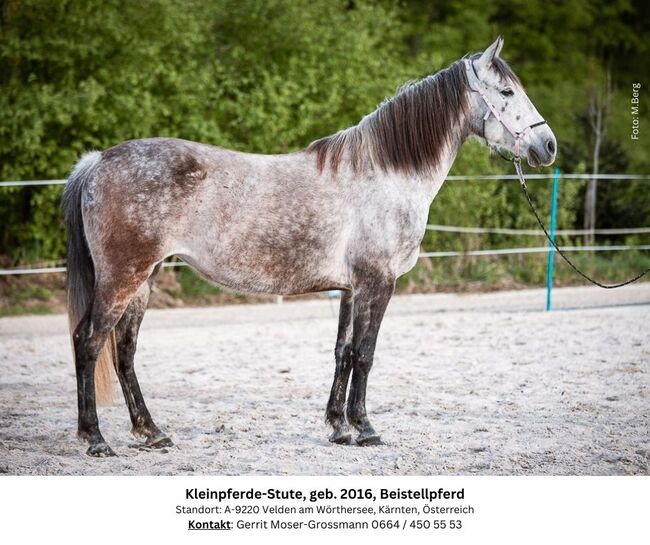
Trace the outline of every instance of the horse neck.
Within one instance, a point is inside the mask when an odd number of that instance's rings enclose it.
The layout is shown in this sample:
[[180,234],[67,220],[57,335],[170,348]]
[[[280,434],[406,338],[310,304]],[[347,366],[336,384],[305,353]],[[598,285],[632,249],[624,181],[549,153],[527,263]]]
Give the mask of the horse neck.
[[461,147],[467,138],[472,134],[471,127],[471,118],[461,119],[454,129],[454,133],[440,155],[438,164],[429,171],[418,173],[399,173],[398,176],[401,177],[406,184],[415,185],[420,195],[428,201],[428,205],[430,205],[440,190],[458,154]]
[[[429,204],[434,199],[450,170],[462,145],[468,137],[476,133],[475,126],[478,122],[475,118],[480,116],[480,112],[473,94],[469,90],[465,90],[470,106],[466,111],[457,111],[457,116],[449,126],[448,132],[439,145],[441,150],[434,164],[427,165],[423,168],[416,168],[415,160],[410,165],[406,164],[404,168],[390,168],[393,177],[402,178],[405,182],[417,185],[419,189],[418,193],[425,195],[429,200]],[[379,163],[376,159],[369,158],[366,164]],[[366,173],[370,178],[375,171],[372,167]],[[422,155],[426,153],[414,148],[414,153]],[[356,126],[352,130],[364,131],[361,126]],[[348,160],[352,160],[351,154],[347,156]],[[427,141],[421,144],[426,145]]]

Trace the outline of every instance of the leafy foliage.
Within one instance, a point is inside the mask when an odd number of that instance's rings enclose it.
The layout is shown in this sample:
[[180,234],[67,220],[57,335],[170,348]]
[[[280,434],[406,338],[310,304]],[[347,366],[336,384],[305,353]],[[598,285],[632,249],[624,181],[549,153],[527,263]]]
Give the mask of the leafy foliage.
[[[569,3],[541,1],[411,0],[395,3],[385,0],[231,0],[148,0],[136,3],[113,0],[0,0],[0,180],[64,178],[80,154],[87,149],[103,149],[126,139],[170,135],[253,152],[275,153],[300,149],[316,138],[354,124],[402,83],[436,71],[468,52],[483,49],[498,32],[506,37],[505,55],[527,86],[528,94],[555,130],[559,141],[558,165],[565,171],[587,172],[591,140],[585,118],[589,93],[610,71],[615,91],[603,154],[602,171],[649,172],[648,146],[629,139],[631,83],[641,81],[643,93],[648,85],[650,9],[641,0],[579,0]],[[18,262],[64,258],[64,237],[59,214],[60,186],[0,189],[0,252]],[[430,209],[433,223],[533,228],[533,220],[515,184],[495,182],[447,183]],[[627,226],[647,224],[650,207],[646,185],[619,183],[602,190],[599,226]],[[452,174],[480,174],[507,172],[509,166],[491,157],[476,143],[468,143],[461,152]],[[480,237],[428,232],[423,244],[426,249],[462,249],[513,244],[503,236]],[[566,228],[579,225],[582,184],[566,183],[561,188],[559,225]],[[550,196],[548,182],[530,184],[543,211]],[[643,94],[641,127],[650,127],[650,118]],[[517,242],[538,245],[537,239]]]

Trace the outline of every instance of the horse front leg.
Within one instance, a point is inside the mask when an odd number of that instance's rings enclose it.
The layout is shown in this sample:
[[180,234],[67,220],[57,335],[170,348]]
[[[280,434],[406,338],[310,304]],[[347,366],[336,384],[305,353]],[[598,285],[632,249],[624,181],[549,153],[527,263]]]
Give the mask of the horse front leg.
[[368,376],[373,364],[374,354],[379,329],[388,303],[394,291],[395,279],[390,275],[374,274],[376,275],[362,277],[355,286],[353,310],[352,363],[352,378],[347,405],[347,417],[350,424],[359,431],[356,441],[358,445],[372,445],[381,444],[380,436],[376,433],[367,416],[366,405],[366,392]]
[[335,360],[336,364],[334,377],[326,413],[326,420],[333,427],[333,431],[329,438],[330,442],[341,444],[350,444],[352,438],[344,413],[346,394],[352,365],[351,354],[352,329],[353,297],[351,291],[343,291],[341,297],[338,332],[335,350]]

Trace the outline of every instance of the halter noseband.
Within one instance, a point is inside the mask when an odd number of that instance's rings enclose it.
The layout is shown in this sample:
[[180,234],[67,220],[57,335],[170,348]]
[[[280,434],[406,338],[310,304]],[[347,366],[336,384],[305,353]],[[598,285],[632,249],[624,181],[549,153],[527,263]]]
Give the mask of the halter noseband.
[[485,137],[485,123],[492,114],[515,139],[515,156],[513,160],[516,163],[520,162],[520,143],[530,130],[536,127],[546,124],[545,119],[525,127],[521,130],[517,130],[510,126],[502,117],[496,107],[489,99],[486,93],[487,87],[479,78],[471,59],[464,59],[466,74],[468,83],[471,90],[479,94],[487,106],[488,110],[483,118],[483,138],[487,141]]

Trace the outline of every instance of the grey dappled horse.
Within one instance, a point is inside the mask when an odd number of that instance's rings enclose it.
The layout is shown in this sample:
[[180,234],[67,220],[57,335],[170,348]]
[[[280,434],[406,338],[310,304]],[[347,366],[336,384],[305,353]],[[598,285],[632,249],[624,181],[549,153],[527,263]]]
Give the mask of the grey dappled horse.
[[105,371],[114,365],[130,414],[134,433],[145,438],[150,448],[171,445],[170,439],[155,425],[146,407],[133,367],[138,330],[145,312],[153,281],[165,257],[177,255],[216,284],[238,291],[287,295],[338,289],[343,291],[335,353],[336,367],[326,415],[333,429],[330,442],[351,444],[350,425],[358,431],[357,445],[380,442],[365,410],[366,387],[381,321],[398,277],[415,265],[431,205],[464,141],[474,135],[496,150],[521,152],[532,166],[549,165],[555,159],[556,139],[526,95],[517,77],[499,55],[504,40],[498,38],[490,47],[416,83],[406,85],[355,126],[312,143],[304,151],[280,155],[247,154],[168,137],[127,141],[104,151],[85,154],[70,175],[62,200],[68,232],[68,300],[78,388],[78,435],[89,442],[88,455],[114,455],[99,430],[95,395],[100,396],[110,377]]

